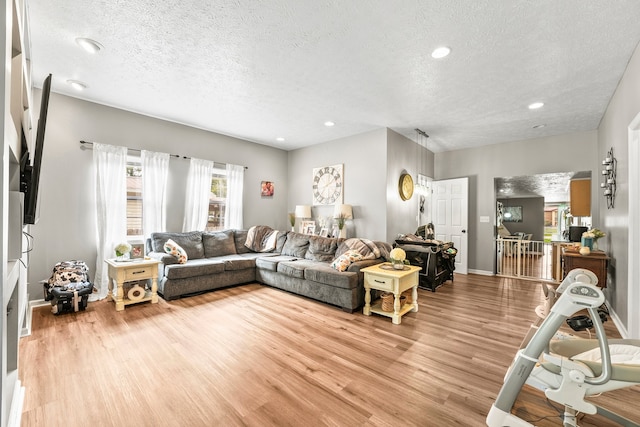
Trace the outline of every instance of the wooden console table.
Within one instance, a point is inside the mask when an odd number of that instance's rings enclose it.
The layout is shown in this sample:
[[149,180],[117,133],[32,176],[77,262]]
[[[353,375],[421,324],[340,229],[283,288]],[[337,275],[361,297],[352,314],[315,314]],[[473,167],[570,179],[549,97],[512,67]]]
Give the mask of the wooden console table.
[[[158,303],[157,287],[158,269],[159,260],[147,260],[119,262],[114,260],[109,259],[105,261],[108,266],[108,273],[109,281],[107,298],[112,298],[115,302],[115,307],[116,311],[120,311],[124,310],[126,305],[147,301],[151,301],[151,303]],[[151,289],[146,291],[144,297],[134,300],[125,298],[124,293],[124,283],[144,280],[151,279]],[[114,295],[114,283],[116,288]]]
[[587,255],[582,255],[578,252],[569,248],[564,248],[563,253],[563,277],[573,269],[578,268],[583,268],[591,271],[598,277],[598,286],[603,289],[606,288],[607,280],[607,273],[608,263],[610,259],[604,251],[594,251]]

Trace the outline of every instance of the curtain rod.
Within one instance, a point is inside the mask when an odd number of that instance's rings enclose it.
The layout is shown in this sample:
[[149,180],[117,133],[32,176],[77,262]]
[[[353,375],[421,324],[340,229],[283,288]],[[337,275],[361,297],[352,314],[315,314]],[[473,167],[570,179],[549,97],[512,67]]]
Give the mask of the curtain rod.
[[[88,141],[80,140],[81,147],[79,148],[84,149],[92,149],[93,145],[93,142]],[[191,157],[178,155],[176,154],[169,154],[171,158],[172,157],[179,158],[189,160],[191,159]],[[128,151],[138,152],[138,153],[142,151],[143,150],[132,148],[127,148]],[[222,165],[226,167],[226,163],[216,162],[214,160],[214,165]],[[244,169],[248,169],[248,167],[243,165]]]

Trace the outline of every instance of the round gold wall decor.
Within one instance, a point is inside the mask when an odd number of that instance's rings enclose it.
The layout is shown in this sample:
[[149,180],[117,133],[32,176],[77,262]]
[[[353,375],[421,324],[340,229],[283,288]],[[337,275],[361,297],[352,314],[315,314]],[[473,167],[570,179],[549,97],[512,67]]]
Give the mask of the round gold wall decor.
[[412,197],[414,189],[414,185],[413,180],[410,174],[404,173],[400,175],[399,184],[398,188],[401,199],[405,201],[410,199]]

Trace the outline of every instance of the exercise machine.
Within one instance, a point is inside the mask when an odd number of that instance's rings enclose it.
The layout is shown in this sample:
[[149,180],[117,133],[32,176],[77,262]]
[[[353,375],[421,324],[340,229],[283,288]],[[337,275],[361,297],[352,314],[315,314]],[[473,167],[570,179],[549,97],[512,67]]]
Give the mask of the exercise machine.
[[[531,327],[505,376],[503,385],[486,418],[487,427],[528,427],[533,425],[510,412],[523,386],[528,384],[543,391],[548,399],[559,403],[565,407],[563,422],[563,427],[577,427],[577,413],[599,414],[625,426],[640,427],[638,424],[585,400],[586,397],[613,390],[640,384],[640,364],[624,364],[612,363],[611,352],[627,352],[636,348],[640,355],[640,340],[607,340],[598,308],[604,304],[604,294],[597,286],[597,278],[591,271],[583,269],[573,269],[555,291],[543,284],[546,302],[535,309],[540,321]],[[583,309],[587,310],[598,339],[583,339],[559,333],[559,328],[572,316]]]

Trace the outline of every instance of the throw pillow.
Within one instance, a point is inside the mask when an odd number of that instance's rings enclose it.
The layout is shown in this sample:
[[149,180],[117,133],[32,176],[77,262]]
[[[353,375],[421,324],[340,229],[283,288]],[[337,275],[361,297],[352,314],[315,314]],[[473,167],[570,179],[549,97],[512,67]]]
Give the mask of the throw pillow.
[[337,270],[342,272],[346,271],[351,264],[356,261],[362,260],[364,257],[356,250],[348,250],[343,254],[338,257],[331,262],[331,267]]
[[182,264],[186,263],[188,259],[186,251],[180,246],[171,239],[169,239],[164,243],[164,248],[165,252],[177,258],[178,259],[178,263]]

